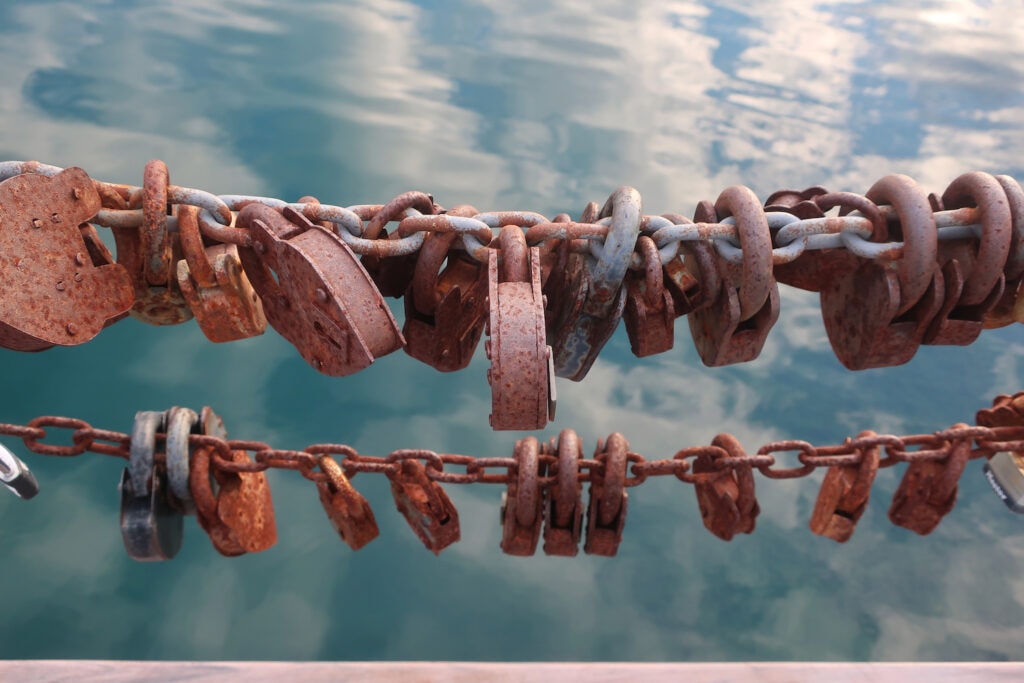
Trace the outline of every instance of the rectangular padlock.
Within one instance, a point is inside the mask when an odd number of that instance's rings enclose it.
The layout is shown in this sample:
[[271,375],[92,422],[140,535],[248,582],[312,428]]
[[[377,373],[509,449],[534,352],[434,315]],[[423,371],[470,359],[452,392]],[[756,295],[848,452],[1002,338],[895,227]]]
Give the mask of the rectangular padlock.
[[1024,514],[1024,457],[1016,453],[1004,452],[998,452],[983,467],[984,475],[996,493],[1003,501],[1009,509],[1017,513]]

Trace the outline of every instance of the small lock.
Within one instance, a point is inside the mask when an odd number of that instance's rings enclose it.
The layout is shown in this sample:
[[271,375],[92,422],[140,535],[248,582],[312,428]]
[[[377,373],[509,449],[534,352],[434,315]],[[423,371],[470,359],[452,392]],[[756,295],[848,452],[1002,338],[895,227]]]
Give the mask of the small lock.
[[996,493],[1009,509],[1017,513],[1024,514],[1024,457],[1016,453],[1004,452],[999,452],[989,459],[983,468],[984,475]]
[[39,486],[37,480],[24,462],[0,443],[0,482],[13,493],[20,498],[27,500],[35,496],[39,491]]

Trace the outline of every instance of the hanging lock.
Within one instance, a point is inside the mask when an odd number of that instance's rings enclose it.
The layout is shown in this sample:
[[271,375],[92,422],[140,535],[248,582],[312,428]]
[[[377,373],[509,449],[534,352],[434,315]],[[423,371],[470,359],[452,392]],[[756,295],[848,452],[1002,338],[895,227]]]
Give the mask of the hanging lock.
[[39,491],[39,486],[35,477],[24,462],[3,445],[0,443],[0,484],[2,484],[16,496],[25,500],[33,498]]
[[387,473],[396,507],[425,547],[436,555],[460,538],[460,529],[458,511],[440,484],[430,479],[422,462],[412,459],[397,460],[397,469]]
[[658,250],[653,240],[647,236],[640,236],[637,241],[637,251],[642,257],[643,271],[628,271],[625,278],[626,296],[624,320],[632,351],[638,358],[669,351],[674,345],[675,304],[672,293],[664,284],[664,271]]
[[538,483],[541,464],[539,458],[539,442],[533,437],[527,437],[516,442],[514,452],[515,468],[510,473],[507,492],[503,492],[500,517],[503,531],[500,547],[506,554],[520,556],[532,556],[535,552],[544,518],[543,496]]
[[[839,466],[829,467],[823,480],[812,514],[809,526],[813,533],[830,538],[842,544],[851,538],[857,523],[867,508],[871,489],[879,467],[881,447],[876,445],[859,450],[860,464],[855,466]],[[869,438],[877,435],[871,431],[865,431],[858,434],[858,438]]]
[[707,453],[702,453],[694,460],[692,474],[705,474],[708,478],[697,481],[694,487],[704,525],[712,533],[723,540],[730,541],[736,533],[752,533],[760,510],[755,496],[753,475],[751,466],[727,467],[722,472],[715,463],[722,458],[740,459],[745,455],[741,445],[734,437],[728,434],[718,434],[711,443],[717,449]]
[[779,316],[779,293],[772,269],[771,239],[767,221],[758,199],[750,189],[742,186],[732,186],[723,191],[715,202],[713,210],[708,204],[701,204],[694,218],[697,223],[712,223],[731,216],[735,217],[740,246],[739,263],[729,263],[721,254],[726,245],[719,249],[704,241],[688,246],[685,264],[691,272],[699,273],[702,286],[707,280],[702,264],[712,260],[719,277],[719,288],[711,305],[694,311],[687,316],[692,337],[702,362],[711,367],[751,361],[758,356],[770,330]]
[[260,300],[242,269],[236,244],[218,244],[208,247],[203,244],[198,222],[198,208],[182,204],[178,210],[178,234],[184,258],[176,263],[176,278],[181,291],[204,335],[213,342],[226,342],[262,335],[267,323]]
[[0,183],[0,296],[0,346],[16,351],[40,351],[56,345],[70,346],[89,341],[109,322],[131,308],[133,295],[129,277],[124,268],[114,264],[96,266],[90,258],[80,225],[92,218],[101,207],[100,198],[89,176],[81,168],[69,168],[51,177],[30,173],[14,176]]
[[[963,439],[953,442],[947,458],[941,461],[931,460],[915,460],[909,464],[893,497],[888,516],[893,524],[906,528],[920,535],[926,535],[932,532],[956,504],[959,479],[970,456],[971,442]],[[955,429],[968,427],[963,423],[952,426]]]
[[623,435],[617,432],[610,435],[606,442],[599,441],[596,448],[594,458],[603,464],[603,470],[592,470],[587,513],[587,527],[584,551],[587,554],[611,557],[616,555],[621,542],[628,509],[628,494],[624,487],[628,471],[628,443]]
[[544,489],[544,551],[547,555],[560,556],[577,556],[581,536],[583,507],[582,498],[582,486],[579,479],[579,462],[583,456],[581,443],[576,433],[570,429],[564,429],[559,435],[557,441],[546,446],[544,451],[545,455],[555,455],[557,459],[553,473],[555,484]]
[[923,338],[923,344],[969,345],[975,341],[983,329],[986,316],[1001,300],[1006,282],[1004,271],[1009,254],[1012,230],[1012,218],[1005,191],[996,178],[986,173],[976,172],[961,175],[952,182],[943,194],[941,202],[944,209],[953,210],[970,206],[977,207],[980,217],[981,229],[980,242],[972,238],[941,241],[938,246],[938,259],[942,269],[944,289],[942,306],[930,324]]
[[823,321],[831,344],[838,359],[847,369],[858,370],[904,364],[913,357],[942,304],[943,276],[937,264],[937,235],[934,217],[927,198],[911,178],[901,175],[890,175],[876,182],[865,196],[873,202],[892,205],[898,215],[901,234],[894,237],[904,240],[902,255],[895,264],[866,259],[854,272],[834,279],[822,289],[820,297]]
[[[997,452],[984,464],[983,471],[986,479],[1003,502],[1014,512],[1024,513],[1024,456],[1019,452]],[[978,411],[976,418],[977,424],[984,427],[1024,427],[1024,392],[1019,392],[1013,396],[1001,395],[996,397],[991,408]]]
[[[639,192],[629,187],[621,187],[613,193],[597,216],[597,220],[608,219],[609,227],[603,243],[594,241],[588,254],[569,254],[565,271],[561,277],[549,277],[545,291],[548,298],[547,332],[553,349],[554,374],[576,381],[582,380],[617,327],[626,305],[626,289],[623,284],[639,233],[641,218],[641,200]],[[569,244],[567,240],[562,248],[568,250]]]
[[359,492],[355,490],[339,464],[330,455],[322,455],[318,461],[321,470],[326,476],[327,480],[317,482],[320,501],[332,525],[341,538],[353,551],[357,551],[379,536],[379,529],[369,503]]
[[[442,372],[461,370],[469,364],[486,325],[488,315],[487,290],[487,270],[481,265],[459,255],[452,247],[458,234],[452,233],[431,233],[426,237],[415,266],[412,282],[404,297],[405,319],[403,330],[406,340],[405,351],[411,356]],[[445,268],[439,274],[442,264],[446,260]]]
[[[375,254],[367,254],[362,257],[361,264],[375,284],[383,297],[402,297],[407,291],[413,279],[418,257],[417,251],[403,256],[383,256]],[[438,212],[432,197],[422,192],[410,191],[399,195],[381,207],[373,216],[362,231],[362,238],[369,240],[378,239],[396,241],[403,237],[397,229],[389,235],[384,228],[389,222],[400,219],[407,215],[432,215]]]
[[[230,450],[224,443],[223,447],[201,446],[196,448],[192,456],[190,476],[190,487],[200,525],[208,534],[216,550],[226,556],[235,556],[250,552],[260,552],[273,546],[277,540],[276,521],[270,489],[264,471],[248,471],[231,472],[215,468],[211,479],[211,463],[216,453],[233,464],[251,465],[252,461],[245,450]],[[208,407],[204,407],[200,415],[200,429],[203,434],[225,440],[227,435],[221,419]]]
[[172,507],[168,495],[167,471],[154,462],[157,431],[164,431],[164,412],[142,411],[136,414],[131,434],[129,464],[123,473],[120,486],[121,498],[120,521],[123,542],[130,557],[139,561],[161,561],[173,558],[180,549],[183,537],[183,514]]
[[488,338],[485,342],[485,351],[492,364],[486,373],[492,396],[491,427],[496,430],[527,429],[542,429],[555,415],[555,389],[551,347],[546,345],[539,248],[527,248],[524,233],[518,226],[504,226],[498,238],[502,263],[499,271],[497,250],[490,250],[488,270],[489,306]]
[[335,234],[311,222],[304,216],[287,206],[282,212],[260,204],[250,204],[238,214],[237,225],[250,231],[253,247],[238,248],[244,270],[262,301],[267,320],[279,333],[295,346],[305,360],[317,370],[331,376],[349,375],[370,366],[374,359],[392,352],[404,344],[404,339],[382,296],[350,248]]
[[996,179],[1004,191],[1011,212],[1011,231],[1010,246],[1004,270],[1005,287],[1002,295],[996,303],[985,315],[983,323],[986,329],[998,328],[1017,322],[1024,322],[1024,297],[1018,297],[1024,275],[1024,190],[1015,179],[1007,175],[997,175]]

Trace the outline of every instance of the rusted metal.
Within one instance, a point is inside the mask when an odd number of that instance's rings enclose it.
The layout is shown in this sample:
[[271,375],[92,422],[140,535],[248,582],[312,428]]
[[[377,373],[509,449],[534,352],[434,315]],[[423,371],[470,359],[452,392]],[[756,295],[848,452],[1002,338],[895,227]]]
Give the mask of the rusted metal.
[[442,550],[460,539],[460,530],[458,512],[448,496],[441,486],[429,478],[425,466],[417,460],[405,459],[399,461],[398,468],[387,472],[396,506],[425,547],[438,556]]
[[376,359],[404,345],[404,338],[378,290],[349,247],[335,235],[288,208],[281,212],[260,204],[251,204],[239,213],[237,223],[252,233],[253,247],[239,249],[242,266],[262,301],[267,320],[279,333],[293,344],[308,363],[322,373],[334,376],[349,375],[368,366]]
[[[813,533],[830,538],[842,544],[851,538],[857,523],[867,508],[871,489],[879,467],[881,445],[872,445],[859,451],[860,463],[852,466],[835,466],[828,469],[822,482],[809,525]],[[874,431],[866,430],[858,434],[858,438],[869,438],[876,435]]]
[[[940,460],[929,460],[919,459],[909,464],[898,487],[889,510],[889,518],[892,523],[924,536],[931,533],[956,504],[959,479],[971,454],[971,443],[969,439],[953,439],[949,452]],[[953,429],[968,427],[963,423],[955,425]]]
[[260,335],[265,331],[267,323],[261,302],[242,268],[236,244],[218,244],[205,248],[198,227],[198,209],[183,204],[178,211],[178,232],[184,258],[176,263],[176,278],[181,291],[204,335],[213,342],[226,342]]
[[124,268],[115,264],[94,265],[79,225],[88,221],[100,208],[100,200],[92,181],[82,169],[70,168],[51,177],[35,174],[24,174],[3,181],[0,185],[0,289],[0,345],[11,350],[38,351],[57,345],[70,346],[89,341],[111,320],[123,314],[132,304],[132,287]]
[[140,561],[160,561],[172,559],[181,548],[183,536],[183,515],[169,505],[167,475],[164,467],[155,463],[156,435],[165,428],[163,412],[142,411],[136,414],[131,436],[129,465],[122,475],[120,487],[121,496],[120,525],[124,547],[131,558]]
[[501,519],[503,531],[500,547],[506,555],[529,556],[535,553],[544,517],[543,495],[538,483],[541,463],[539,459],[540,447],[538,441],[533,437],[527,437],[516,442],[514,452],[515,468],[515,477],[510,477],[507,490],[502,496]]
[[625,280],[626,292],[626,303],[623,317],[633,353],[640,358],[670,350],[674,343],[674,325],[676,314],[673,296],[664,285],[664,274],[656,245],[649,236],[641,236],[637,242],[637,249],[642,255],[644,268],[642,272],[628,272]]
[[[412,280],[416,261],[416,253],[387,258],[374,254],[368,254],[362,258],[362,265],[371,277],[383,296],[400,297],[407,291]],[[397,231],[388,236],[383,227],[391,221],[399,219],[411,209],[422,214],[432,215],[437,212],[431,196],[422,192],[413,191],[401,194],[389,201],[376,213],[363,230],[363,238],[368,240],[389,239],[393,241],[404,237]]]
[[549,466],[548,473],[554,475],[554,486],[543,488],[545,516],[544,537],[544,551],[547,555],[562,556],[577,556],[582,530],[582,518],[583,514],[582,491],[579,474],[579,463],[583,456],[582,445],[576,433],[570,429],[563,429],[557,438],[545,447],[544,452],[555,456],[553,468]]
[[354,489],[342,469],[334,459],[328,455],[324,455],[319,458],[320,469],[326,476],[326,481],[317,481],[317,485],[320,501],[332,525],[341,538],[353,551],[357,551],[379,536],[379,530],[370,504],[359,492]]
[[[717,476],[695,483],[695,490],[702,519],[706,528],[716,536],[726,541],[731,540],[736,533],[752,533],[760,509],[755,497],[752,468],[740,466],[733,469],[723,469]],[[742,462],[745,455],[741,445],[734,437],[728,434],[719,434],[712,440],[712,445],[722,450],[703,453],[695,459],[692,470],[694,474],[719,472],[716,460],[727,457]]]
[[599,441],[594,456],[604,467],[591,473],[587,511],[587,526],[584,553],[610,557],[617,555],[623,532],[627,514],[629,496],[625,489],[629,463],[629,445],[624,436],[617,432],[610,435],[605,442]]
[[554,413],[554,380],[551,363],[552,352],[545,339],[544,311],[540,282],[540,255],[537,247],[527,248],[523,233],[518,227],[505,226],[498,237],[502,260],[500,271],[497,251],[492,251],[488,267],[489,311],[488,338],[485,342],[485,350],[491,362],[487,375],[492,394],[491,427],[496,430],[523,429],[538,429],[545,426]]

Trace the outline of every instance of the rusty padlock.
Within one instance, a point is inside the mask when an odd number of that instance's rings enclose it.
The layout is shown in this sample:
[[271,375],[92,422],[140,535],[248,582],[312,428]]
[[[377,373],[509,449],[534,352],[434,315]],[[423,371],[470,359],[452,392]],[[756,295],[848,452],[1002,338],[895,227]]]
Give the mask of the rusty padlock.
[[237,218],[238,226],[250,230],[253,246],[239,249],[242,265],[263,304],[267,320],[280,334],[293,344],[308,363],[320,372],[332,376],[345,376],[368,367],[374,360],[404,345],[404,339],[382,296],[350,248],[338,237],[290,208],[280,211],[258,204],[251,204],[242,209]]
[[582,486],[579,479],[579,462],[582,458],[582,446],[576,433],[569,428],[561,431],[556,442],[545,448],[545,454],[554,454],[557,458],[554,470],[555,484],[544,489],[545,524],[544,529],[544,551],[547,555],[562,556],[577,556],[582,530],[583,505],[582,500]]
[[488,312],[487,270],[482,265],[460,255],[452,247],[457,235],[453,233],[432,233],[426,237],[415,266],[412,282],[404,298],[405,316],[403,331],[406,340],[405,351],[411,356],[442,372],[456,371],[465,368],[470,362],[487,322]]
[[[724,457],[734,459],[744,458],[745,454],[739,442],[730,434],[719,434],[712,440],[712,446],[722,449],[724,453],[712,451],[700,454],[694,461],[692,470],[693,474],[709,474],[708,479],[695,483],[694,487],[704,525],[712,533],[723,540],[730,541],[736,533],[752,533],[760,510],[755,495],[753,474],[750,466],[727,467],[721,472],[715,462]],[[712,476],[718,471],[718,476]]]
[[[583,379],[619,323],[626,303],[626,292],[623,283],[639,233],[642,209],[639,192],[630,187],[620,187],[613,193],[597,216],[598,220],[607,219],[608,229],[603,243],[594,242],[589,254],[568,254],[567,266],[562,277],[549,277],[545,291],[548,298],[546,326],[553,353],[554,374],[576,381]],[[569,250],[567,241],[562,248]]]
[[499,270],[498,251],[490,250],[488,268],[489,316],[485,349],[491,364],[487,374],[492,396],[491,427],[496,430],[543,428],[554,415],[555,396],[551,346],[546,345],[544,313],[540,282],[540,255],[537,247],[527,248],[523,231],[517,226],[504,226],[498,237],[502,262]]
[[51,177],[33,173],[19,175],[0,182],[0,292],[0,346],[17,351],[40,351],[55,345],[71,346],[89,341],[111,320],[121,315],[131,307],[133,295],[128,273],[118,264],[96,266],[90,257],[80,226],[94,216],[102,204],[90,177],[81,168],[69,168]]
[[503,530],[500,546],[504,553],[517,556],[532,556],[535,552],[544,518],[543,496],[538,483],[541,463],[539,459],[540,448],[537,440],[533,437],[527,437],[516,442],[514,452],[515,468],[510,473],[507,491],[502,494],[501,519]]
[[986,315],[1001,299],[1005,286],[1004,268],[1008,258],[1013,227],[1011,213],[1005,192],[996,178],[986,173],[974,172],[961,175],[952,182],[943,194],[941,202],[944,209],[953,210],[970,206],[976,206],[980,214],[981,230],[980,243],[972,238],[941,241],[938,246],[938,258],[943,274],[944,290],[942,306],[930,324],[922,340],[926,344],[968,345],[974,342],[982,331]]
[[[721,286],[713,249],[692,250],[694,242],[681,242],[679,253],[663,266],[663,284],[672,296],[675,316],[680,317],[712,305]],[[675,225],[685,225],[694,223],[690,219],[680,214],[669,213],[661,215]],[[705,211],[710,215],[714,214],[713,206],[709,205]],[[686,260],[690,261],[689,267]]]
[[204,335],[213,342],[225,342],[258,336],[265,331],[267,323],[260,300],[242,269],[236,244],[218,244],[208,247],[204,246],[198,225],[198,209],[193,206],[181,205],[178,210],[178,231],[183,258],[176,263],[176,278],[181,291]]
[[[750,361],[758,356],[770,330],[779,316],[779,293],[772,269],[771,239],[767,221],[758,199],[750,189],[742,186],[732,186],[723,191],[716,201],[711,215],[701,215],[711,208],[701,204],[695,217],[697,223],[714,222],[730,216],[735,216],[742,257],[739,265],[728,264],[718,249],[710,256],[715,261],[720,281],[720,286],[711,305],[694,311],[688,315],[690,331],[699,355],[704,365],[719,366]],[[708,255],[700,252],[716,249],[709,244],[702,242],[687,246],[686,266],[693,272],[701,270],[700,262],[708,260]]]
[[360,549],[379,536],[379,529],[369,503],[359,492],[355,490],[339,464],[330,455],[322,455],[318,460],[321,471],[326,475],[327,481],[317,482],[320,501],[332,525],[342,539],[354,552]]
[[[407,292],[412,280],[417,260],[417,252],[402,256],[381,256],[369,254],[362,257],[361,263],[383,296],[388,297],[400,297]],[[437,209],[431,196],[422,192],[412,191],[397,196],[381,207],[369,221],[363,231],[362,237],[369,240],[379,239],[396,240],[402,237],[397,230],[389,235],[384,228],[389,222],[401,219],[410,209],[425,215],[434,215]]]
[[632,351],[638,358],[669,351],[674,345],[675,302],[672,294],[664,283],[664,271],[658,250],[653,240],[647,235],[638,238],[636,249],[641,255],[643,263],[643,271],[628,271],[625,278],[626,300],[623,317]]
[[1024,190],[1014,178],[1006,175],[998,175],[996,179],[1004,191],[1011,212],[1012,226],[1010,245],[1008,256],[1004,269],[1005,285],[1002,297],[984,316],[984,326],[988,329],[1002,327],[1017,322],[1024,322],[1024,300],[1019,297],[1021,289],[1021,281],[1024,276]]
[[[210,465],[216,453],[230,462],[245,465],[252,462],[247,453],[241,450],[231,451],[225,446],[222,450],[209,446],[199,446],[193,452],[190,475],[190,486],[200,524],[208,533],[215,548],[224,556],[234,556],[249,552],[260,552],[273,546],[277,539],[276,522],[271,495],[265,472],[230,472],[214,468],[213,479],[217,485],[217,491],[213,490],[210,474]],[[200,415],[202,433],[226,439],[222,420],[208,407],[204,407]]]
[[598,442],[594,458],[603,463],[603,471],[592,470],[587,513],[587,526],[584,553],[610,557],[617,555],[628,510],[628,495],[625,486],[629,462],[629,445],[624,436],[617,432],[610,435],[605,442]]
[[[875,445],[859,449],[860,465],[829,467],[822,482],[809,525],[813,533],[830,538],[842,544],[852,537],[856,525],[867,507],[872,486],[879,467],[881,446]],[[875,436],[874,432],[867,430],[858,434],[858,438],[869,438]]]
[[890,264],[867,259],[853,272],[835,279],[820,291],[822,315],[828,337],[838,359],[847,369],[856,370],[904,364],[912,358],[923,339],[929,325],[941,307],[943,295],[943,277],[937,263],[937,234],[934,217],[927,197],[908,176],[890,175],[876,182],[865,196],[873,202],[892,205],[899,217],[900,234],[895,237],[904,241],[902,257]]
[[164,412],[141,411],[136,414],[131,435],[129,464],[123,473],[120,486],[121,498],[120,523],[123,543],[130,557],[139,561],[161,561],[173,558],[180,549],[183,537],[183,515],[169,505],[167,472],[155,463],[156,433],[164,429]]
[[[915,460],[909,464],[894,495],[888,514],[892,523],[924,536],[931,533],[956,504],[959,479],[970,457],[971,439],[961,439],[952,442],[947,459],[941,460]],[[958,423],[952,429],[965,428],[966,424]]]
[[143,225],[139,228],[112,228],[116,244],[117,262],[125,267],[132,281],[135,299],[130,312],[132,317],[152,325],[170,325],[182,323],[192,319],[192,313],[178,286],[175,264],[180,255],[176,223],[169,200],[169,174],[166,166],[161,160],[152,160],[146,164],[142,189],[131,197],[129,205],[136,208],[141,204],[143,212]]
[[412,459],[396,460],[397,468],[387,473],[396,507],[425,547],[436,555],[460,538],[460,529],[458,511],[440,484],[430,479],[422,462]]

